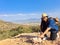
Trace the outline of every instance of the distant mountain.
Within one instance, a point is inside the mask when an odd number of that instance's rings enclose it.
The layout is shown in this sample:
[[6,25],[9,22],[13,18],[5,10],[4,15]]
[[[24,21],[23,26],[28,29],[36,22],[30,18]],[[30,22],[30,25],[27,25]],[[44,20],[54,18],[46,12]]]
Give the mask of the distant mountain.
[[40,19],[38,18],[29,18],[31,19],[21,20],[16,20],[13,22],[20,23],[40,23]]
[[12,23],[13,22],[11,22],[0,20],[0,30],[10,30],[14,28],[18,28],[16,27],[20,26],[20,23],[23,24],[27,23],[25,24],[31,24],[32,22],[32,24],[36,23],[40,23],[40,19],[38,18],[29,18],[31,19],[21,20],[17,20]]

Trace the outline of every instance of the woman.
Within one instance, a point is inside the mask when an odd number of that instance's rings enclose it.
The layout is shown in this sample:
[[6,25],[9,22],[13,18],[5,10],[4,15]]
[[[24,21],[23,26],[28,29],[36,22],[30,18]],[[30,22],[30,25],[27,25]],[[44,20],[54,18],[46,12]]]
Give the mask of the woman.
[[[45,21],[45,24],[41,24],[41,29],[43,27],[46,29],[44,31],[42,31],[43,32],[42,35],[40,37],[44,37],[44,35],[46,35],[49,30],[51,33],[50,33],[50,38],[51,40],[55,40],[57,36],[57,32],[58,32],[58,25],[56,24],[57,22],[54,19],[51,18],[52,19],[48,18],[47,14],[46,13],[43,13],[42,17],[43,21]],[[47,27],[45,28],[45,26]],[[46,25],[45,24],[46,24]],[[45,25],[45,26],[44,25]]]

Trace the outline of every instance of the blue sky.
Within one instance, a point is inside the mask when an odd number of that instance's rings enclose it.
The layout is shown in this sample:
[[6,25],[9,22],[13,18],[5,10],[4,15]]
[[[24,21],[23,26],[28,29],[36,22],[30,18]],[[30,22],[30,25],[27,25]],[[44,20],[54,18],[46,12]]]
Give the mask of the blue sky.
[[59,17],[60,13],[60,0],[0,0],[0,18],[1,20],[12,21],[13,22],[19,20],[25,20],[33,18],[33,19],[38,18],[36,19],[41,18],[41,14],[44,12],[46,12],[49,16],[58,17]]

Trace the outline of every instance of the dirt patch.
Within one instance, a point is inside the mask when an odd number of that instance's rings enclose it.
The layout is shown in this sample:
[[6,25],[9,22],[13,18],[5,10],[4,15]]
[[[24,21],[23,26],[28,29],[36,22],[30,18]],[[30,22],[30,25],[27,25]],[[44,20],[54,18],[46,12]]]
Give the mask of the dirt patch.
[[[24,33],[20,34],[10,39],[7,39],[0,41],[0,45],[32,45],[32,43],[31,39],[39,34],[37,33]],[[45,40],[40,43],[40,45],[60,45],[60,38],[58,39],[57,40],[53,42],[48,40]]]

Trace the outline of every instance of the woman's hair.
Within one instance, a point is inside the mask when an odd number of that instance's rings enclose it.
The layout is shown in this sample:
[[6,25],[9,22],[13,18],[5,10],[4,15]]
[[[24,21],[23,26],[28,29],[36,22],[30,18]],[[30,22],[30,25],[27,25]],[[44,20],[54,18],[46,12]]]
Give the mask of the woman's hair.
[[57,22],[59,22],[59,21],[58,17],[55,18],[51,17],[48,19],[53,19]]
[[56,20],[54,21],[59,22],[59,19],[57,17],[53,19]]

